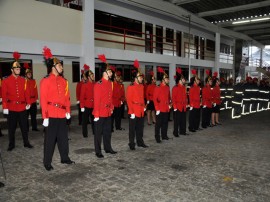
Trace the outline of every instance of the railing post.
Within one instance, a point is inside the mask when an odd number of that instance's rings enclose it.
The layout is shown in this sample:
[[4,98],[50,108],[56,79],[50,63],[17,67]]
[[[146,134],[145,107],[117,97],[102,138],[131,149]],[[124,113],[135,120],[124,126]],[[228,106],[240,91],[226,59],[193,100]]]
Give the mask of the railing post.
[[124,51],[126,48],[126,29],[124,29]]

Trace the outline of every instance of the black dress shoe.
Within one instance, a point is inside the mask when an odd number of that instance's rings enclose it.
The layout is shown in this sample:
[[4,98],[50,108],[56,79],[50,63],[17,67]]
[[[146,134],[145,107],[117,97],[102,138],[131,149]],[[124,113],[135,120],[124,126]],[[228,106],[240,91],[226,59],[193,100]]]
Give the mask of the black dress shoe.
[[161,140],[159,139],[155,141],[158,143],[161,143]]
[[135,147],[130,147],[130,150],[135,150]]
[[139,145],[137,146],[140,147],[147,148],[148,146],[144,144]]
[[29,142],[28,144],[24,144],[24,147],[29,148],[33,148],[33,147]]
[[169,138],[168,137],[164,137],[164,138],[161,139],[163,140],[169,140]]
[[179,135],[177,134],[172,134],[176,137],[179,137]]
[[123,128],[118,128],[115,130],[126,130]]
[[96,156],[99,158],[104,158],[104,156],[100,153],[96,153]]
[[204,130],[201,128],[197,128],[199,129],[194,129],[197,130]]
[[14,146],[9,146],[7,150],[7,151],[11,151],[16,147]]
[[179,135],[185,135],[186,136],[190,134],[186,133],[182,133]]
[[44,166],[47,171],[53,170],[54,168],[50,165],[44,165]]
[[60,162],[63,164],[75,164],[75,162],[69,159],[70,160],[62,161]]
[[35,128],[33,129],[31,130],[33,131],[39,131],[39,129]]
[[84,138],[87,138],[89,136],[87,135],[83,135]]
[[219,122],[216,122],[216,125],[223,125]]
[[111,151],[105,151],[105,153],[116,154],[117,152],[113,150],[109,150]]
[[193,129],[189,129],[190,132],[195,132],[197,131]]
[[0,188],[4,187],[6,185],[4,183],[0,182]]
[[202,128],[207,128],[207,126],[202,126]]

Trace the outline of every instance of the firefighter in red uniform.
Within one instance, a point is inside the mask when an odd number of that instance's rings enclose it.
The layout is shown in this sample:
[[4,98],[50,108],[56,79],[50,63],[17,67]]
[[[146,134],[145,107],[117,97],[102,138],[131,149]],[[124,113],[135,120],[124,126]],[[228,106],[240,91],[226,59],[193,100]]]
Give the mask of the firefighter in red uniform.
[[203,107],[202,112],[202,127],[204,128],[211,127],[210,120],[211,122],[212,104],[213,104],[212,99],[212,89],[211,91],[212,79],[210,75],[210,71],[208,70],[206,70],[206,74],[209,76],[205,79],[205,84],[202,90],[202,103]]
[[[0,104],[2,104],[2,81],[0,78]],[[2,133],[1,128],[0,126],[0,137],[4,136]]]
[[155,138],[157,143],[161,143],[160,134],[160,130],[161,132],[161,136],[162,140],[169,140],[168,135],[167,137],[168,125],[168,117],[171,106],[170,101],[170,89],[168,85],[169,85],[169,78],[168,76],[161,67],[158,67],[157,71],[163,74],[162,79],[160,85],[155,88],[153,97],[153,101],[155,106],[156,112],[155,136]]
[[182,70],[179,68],[177,68],[176,75],[176,79],[177,87],[173,88],[172,93],[172,102],[174,110],[176,113],[176,119],[177,123],[173,125],[175,126],[174,131],[174,135],[177,136],[180,134],[181,135],[188,135],[188,133],[186,133],[186,108],[188,103],[187,102],[187,95],[185,83],[186,81],[183,75],[182,74]]
[[195,69],[194,69],[191,71],[194,76],[190,79],[189,101],[190,105],[189,118],[189,131],[192,132],[196,132],[196,130],[202,130],[199,128],[200,122],[200,109],[201,105],[200,90],[200,80],[197,75],[196,73],[197,73]]
[[[94,87],[94,107],[93,111],[94,119],[95,134],[94,139],[96,156],[99,158],[103,158],[104,157],[101,151],[101,146],[102,138],[103,136],[103,142],[105,153],[116,154],[117,152],[112,149],[111,142],[111,116],[113,112],[112,93],[113,87],[112,83],[110,79],[112,78],[113,74],[113,67],[107,64],[102,68],[103,72],[101,80],[96,83]],[[99,59],[105,63],[106,61],[105,55],[99,55]]]
[[131,150],[135,150],[135,142],[134,140],[136,136],[136,138],[137,146],[145,148],[148,147],[144,142],[143,138],[144,122],[145,103],[144,102],[144,93],[143,78],[142,74],[139,69],[139,64],[138,60],[135,60],[134,65],[136,69],[132,71],[132,75],[134,79],[134,81],[127,89],[127,97],[126,95],[128,107],[129,121],[129,146]]
[[83,124],[82,123],[82,114],[80,106],[80,96],[82,84],[86,82],[87,78],[85,76],[84,71],[86,70],[81,70],[81,81],[77,83],[76,88],[76,97],[77,101],[78,117],[79,125]]
[[125,119],[124,113],[125,115],[125,106],[126,102],[125,95],[125,87],[123,83],[123,78],[124,77],[120,76],[120,79],[119,84],[120,82],[121,96],[123,98],[121,98],[123,101],[123,103],[120,108],[121,108],[121,119]]
[[211,118],[212,122],[212,126],[218,125],[222,125],[221,124],[219,121],[220,108],[221,102],[221,97],[220,82],[218,78],[217,77],[218,72],[214,72],[214,74],[212,84],[213,88],[212,89],[212,93],[213,105]]
[[94,117],[92,113],[93,112],[94,102],[94,93],[95,77],[94,73],[91,71],[89,66],[85,64],[84,66],[84,70],[85,70],[84,74],[87,79],[87,81],[82,84],[81,88],[80,97],[79,102],[80,100],[80,107],[82,114],[82,131],[83,137],[88,137],[88,130],[87,125],[89,121],[89,117],[90,118],[92,127],[92,131],[94,135]]
[[113,84],[113,102],[114,110],[112,116],[112,133],[114,130],[114,123],[115,121],[115,126],[116,130],[125,130],[125,129],[121,127],[121,106],[122,106],[124,101],[123,92],[123,88],[120,83],[121,73],[122,72],[117,71],[115,75],[114,81]]
[[151,125],[151,115],[152,117],[152,121],[154,125],[156,122],[156,118],[155,109],[153,101],[153,98],[154,90],[156,86],[156,77],[155,79],[153,72],[151,75],[151,81],[150,81],[148,86],[147,87],[146,92],[147,108],[147,117],[148,125]]
[[70,119],[70,94],[68,86],[68,82],[62,75],[63,71],[63,67],[61,62],[57,58],[52,56],[50,49],[46,47],[43,48],[43,54],[45,59],[46,67],[50,70],[50,74],[43,78],[40,82],[40,102],[42,110],[43,126],[46,127],[46,132],[44,138],[44,159],[43,161],[45,169],[49,171],[53,169],[51,164],[54,151],[56,142],[57,143],[62,165],[63,164],[73,164],[74,162],[70,160],[69,155],[68,132],[68,128],[67,124],[66,119]]
[[[27,81],[27,87],[29,88],[30,94],[30,101],[31,105],[29,110],[27,110],[27,117],[29,117],[29,113],[31,117],[31,121],[32,131],[39,131],[37,127],[37,122],[36,118],[37,112],[37,107],[38,93],[36,81],[32,76],[32,72],[28,64],[29,63],[24,63],[25,72],[25,76]],[[27,126],[29,132],[29,124],[27,120]]]
[[30,107],[30,95],[29,90],[27,87],[27,80],[20,76],[19,77],[20,73],[21,67],[18,61],[21,55],[17,52],[14,52],[13,55],[16,61],[12,65],[11,71],[12,73],[10,76],[3,80],[2,85],[2,98],[3,114],[7,114],[8,124],[9,144],[8,151],[14,150],[15,146],[15,133],[18,120],[22,134],[24,145],[24,147],[33,148],[33,147],[29,142],[28,138],[27,125],[27,111]]

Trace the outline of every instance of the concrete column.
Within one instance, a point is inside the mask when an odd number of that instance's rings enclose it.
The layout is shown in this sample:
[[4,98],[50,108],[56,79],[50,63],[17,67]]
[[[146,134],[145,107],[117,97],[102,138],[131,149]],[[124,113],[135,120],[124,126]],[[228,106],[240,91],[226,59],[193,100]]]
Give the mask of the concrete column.
[[83,0],[82,3],[83,3],[82,22],[82,48],[82,52],[80,60],[80,66],[82,70],[83,68],[84,63],[85,64],[89,65],[91,70],[94,72],[95,70],[95,57],[94,38],[94,0]]
[[[220,33],[216,33],[215,38],[215,66],[213,70],[213,72],[217,71],[219,73],[220,65],[220,61],[219,63],[220,57]],[[219,76],[219,74],[217,75]]]
[[169,66],[169,75],[170,83],[169,81],[170,90],[172,90],[172,88],[175,84],[174,76],[176,73],[176,64],[174,63],[170,63]]

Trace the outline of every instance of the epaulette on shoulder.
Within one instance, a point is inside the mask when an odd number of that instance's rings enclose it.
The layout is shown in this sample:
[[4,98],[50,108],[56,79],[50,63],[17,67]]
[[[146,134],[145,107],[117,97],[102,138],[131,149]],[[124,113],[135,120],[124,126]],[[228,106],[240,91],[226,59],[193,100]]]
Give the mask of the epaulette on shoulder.
[[47,75],[42,78],[48,78],[49,76],[49,74],[47,74]]
[[96,83],[98,84],[102,84],[102,80],[100,80]]

